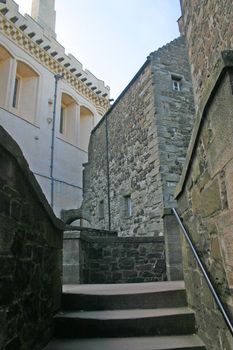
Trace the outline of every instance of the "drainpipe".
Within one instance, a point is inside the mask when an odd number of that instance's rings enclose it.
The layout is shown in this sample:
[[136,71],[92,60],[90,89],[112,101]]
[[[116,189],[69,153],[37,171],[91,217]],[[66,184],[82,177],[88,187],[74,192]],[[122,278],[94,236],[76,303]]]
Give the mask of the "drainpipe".
[[109,166],[109,145],[108,128],[108,116],[106,115],[105,119],[105,123],[106,141],[106,159],[107,181],[107,189],[108,207],[108,230],[111,231],[111,214],[110,197],[110,183]]
[[57,74],[58,75],[54,75],[55,81],[54,100],[53,111],[52,130],[51,150],[50,169],[51,188],[51,206],[53,209],[54,205],[54,179],[53,175],[54,165],[54,152],[55,134],[55,123],[56,113],[57,97],[57,93],[58,81],[63,78],[63,75]]

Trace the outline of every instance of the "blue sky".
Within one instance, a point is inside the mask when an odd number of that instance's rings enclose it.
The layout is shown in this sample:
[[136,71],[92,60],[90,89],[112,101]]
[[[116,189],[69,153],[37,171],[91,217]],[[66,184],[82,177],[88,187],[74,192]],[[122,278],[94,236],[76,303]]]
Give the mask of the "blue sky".
[[[179,35],[177,20],[180,16],[180,9],[179,0],[68,0],[56,0],[56,8],[57,16],[56,25],[57,39],[65,48],[67,53],[72,53],[83,65],[84,69],[87,68],[100,79],[104,80],[106,84],[110,86],[111,90],[111,97],[116,99],[144,63],[148,55],[152,52],[175,38]],[[15,0],[19,5],[20,12],[30,14],[31,4],[31,0]]]

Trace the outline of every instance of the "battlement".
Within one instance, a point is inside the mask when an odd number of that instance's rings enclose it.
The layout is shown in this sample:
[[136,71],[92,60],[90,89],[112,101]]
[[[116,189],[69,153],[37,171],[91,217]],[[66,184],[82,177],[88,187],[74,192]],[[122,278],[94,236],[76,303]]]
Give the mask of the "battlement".
[[[23,37],[27,38],[27,42],[31,41],[47,55],[50,56],[49,59],[54,61],[56,67],[57,73],[63,73],[68,82],[78,80],[77,86],[82,86],[83,95],[90,96],[93,101],[98,102],[99,107],[103,107],[107,111],[109,104],[109,96],[110,90],[109,86],[105,86],[104,81],[98,79],[87,69],[84,70],[82,64],[71,54],[66,54],[65,49],[56,39],[56,35],[50,27],[41,25],[28,15],[23,16],[19,11],[19,6],[12,0],[6,0],[6,4],[0,3],[0,16],[6,20],[6,22],[1,21],[0,25],[4,32],[14,40],[19,41],[19,37],[22,43]],[[33,50],[30,50],[30,54],[33,54]],[[14,29],[18,30],[17,34]],[[35,49],[34,51],[39,51]]]

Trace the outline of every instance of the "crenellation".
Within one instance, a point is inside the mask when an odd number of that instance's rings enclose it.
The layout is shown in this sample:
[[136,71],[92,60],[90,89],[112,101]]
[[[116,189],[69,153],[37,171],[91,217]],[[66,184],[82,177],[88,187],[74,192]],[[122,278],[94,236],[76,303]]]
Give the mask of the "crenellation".
[[[27,14],[24,16],[19,13],[19,9],[17,4],[12,1],[9,1],[6,8],[3,4],[0,3],[1,15],[11,23],[22,32],[26,34],[32,41],[35,45],[42,46],[48,53],[52,58],[60,63],[64,66],[69,64],[69,70],[74,69],[82,74],[82,78],[86,78],[88,82],[93,85],[97,85],[99,90],[102,92],[102,97],[106,99],[106,111],[109,105],[108,99],[109,95],[109,87],[104,85],[103,81],[96,78],[91,72],[87,70],[83,70],[83,66],[74,56],[70,54],[66,55],[64,47],[59,43],[57,42],[55,38],[51,36],[31,17]],[[8,35],[12,37],[12,31],[16,29],[8,25],[7,26],[7,22],[3,22],[4,24],[5,31]],[[13,23],[10,18],[17,18],[17,21]],[[56,51],[56,56],[50,55]],[[61,57],[65,59],[62,61],[58,61]],[[10,28],[10,33],[5,29]],[[32,32],[34,36],[29,37]],[[33,54],[33,49],[30,53]],[[16,39],[14,36],[13,38],[15,41]],[[79,78],[77,75],[76,77],[78,80]],[[92,89],[91,91],[95,93]],[[99,98],[101,97],[97,95]]]
[[[4,91],[3,86],[7,86],[6,92],[0,94],[1,123],[17,140],[27,156],[33,171],[36,175],[48,199],[55,202],[54,210],[59,217],[60,210],[80,206],[82,198],[82,163],[87,162],[87,151],[90,132],[109,108],[109,87],[105,87],[103,81],[98,79],[90,72],[84,69],[81,63],[71,54],[67,55],[64,48],[56,39],[52,32],[44,27],[43,22],[46,0],[35,0],[38,6],[38,14],[42,21],[37,22],[38,18],[36,12],[34,19],[28,15],[22,16],[18,11],[18,6],[11,0],[7,0],[6,6],[0,3],[1,53],[6,58],[6,62],[1,61],[1,75],[3,71],[3,79],[1,79],[1,91]],[[54,132],[55,138],[55,157],[52,158],[51,139]],[[53,167],[55,174],[53,178],[50,172],[52,161],[56,165]],[[53,10],[54,4],[49,2],[50,10]],[[54,100],[55,87],[58,91]],[[27,74],[33,79],[27,80]],[[25,140],[25,134],[30,136]],[[16,94],[13,93],[16,85]],[[20,80],[20,84],[14,85]],[[62,114],[64,108],[66,114]],[[27,88],[29,83],[31,88]]]
[[[83,83],[75,74],[70,72],[70,69],[65,68],[66,63],[67,64],[71,65],[71,63],[67,62],[63,64],[59,62],[49,54],[47,52],[49,51],[44,51],[44,56],[42,51],[40,57],[39,54],[36,58],[41,60],[41,63],[44,63],[46,67],[57,73],[58,70],[64,74],[64,78],[70,83],[72,76],[79,81],[78,88],[80,93],[90,99],[96,104],[95,94],[97,98],[98,97],[99,102],[105,109],[105,113],[109,106],[109,101],[107,97],[109,93],[109,88],[107,88],[107,92],[105,92],[102,96],[96,95],[94,91],[89,88],[85,85]],[[13,26],[13,25],[4,18],[2,18],[3,28],[5,33],[19,44],[20,44],[26,49],[31,53],[29,54],[35,55],[35,52],[39,53],[40,49],[39,45],[30,38],[28,37],[22,37]],[[89,79],[90,74],[87,74],[88,71],[82,71],[82,77],[86,75],[85,80]],[[51,51],[51,46],[47,49]],[[67,56],[66,56],[67,60],[71,59]],[[59,66],[64,68],[58,69]],[[63,50],[64,52],[64,48],[62,46]],[[106,93],[107,95],[103,97]],[[23,39],[23,42],[20,40]],[[1,18],[0,21],[1,24]]]

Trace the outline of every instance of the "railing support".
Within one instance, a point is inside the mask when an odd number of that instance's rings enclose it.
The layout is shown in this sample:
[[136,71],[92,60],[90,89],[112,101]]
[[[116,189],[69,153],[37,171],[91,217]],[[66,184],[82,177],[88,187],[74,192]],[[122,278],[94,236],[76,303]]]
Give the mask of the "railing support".
[[187,240],[189,245],[202,272],[204,276],[210,290],[218,306],[227,325],[232,336],[233,336],[233,326],[231,321],[223,304],[223,303],[217,293],[209,277],[203,264],[191,239],[182,222],[175,208],[172,209],[172,210],[186,239]]

